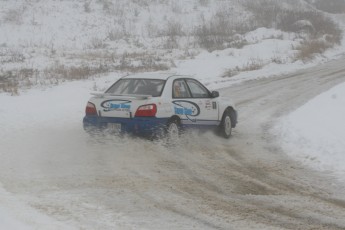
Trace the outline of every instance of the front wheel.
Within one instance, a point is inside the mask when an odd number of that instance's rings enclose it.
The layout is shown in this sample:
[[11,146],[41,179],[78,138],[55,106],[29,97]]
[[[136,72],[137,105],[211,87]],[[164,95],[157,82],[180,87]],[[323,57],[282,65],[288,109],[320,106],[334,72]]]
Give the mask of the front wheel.
[[225,138],[230,138],[232,131],[232,121],[231,116],[229,111],[225,111],[224,113],[220,127],[220,131],[221,135]]

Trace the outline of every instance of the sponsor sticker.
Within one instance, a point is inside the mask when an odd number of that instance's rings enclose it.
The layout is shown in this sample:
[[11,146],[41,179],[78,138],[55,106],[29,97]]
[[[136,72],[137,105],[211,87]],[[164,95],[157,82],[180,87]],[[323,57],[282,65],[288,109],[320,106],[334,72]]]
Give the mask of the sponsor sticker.
[[210,110],[212,107],[211,101],[209,100],[207,100],[205,104],[205,108],[208,110]]
[[101,107],[102,107],[104,112],[115,111],[124,111],[129,112],[131,107],[131,101],[125,100],[107,100],[103,102],[102,101]]
[[200,109],[198,105],[196,103],[184,100],[175,100],[174,102],[173,100],[174,108],[174,112],[177,116],[178,115],[186,116],[187,119],[191,121],[196,122],[196,118],[200,113]]

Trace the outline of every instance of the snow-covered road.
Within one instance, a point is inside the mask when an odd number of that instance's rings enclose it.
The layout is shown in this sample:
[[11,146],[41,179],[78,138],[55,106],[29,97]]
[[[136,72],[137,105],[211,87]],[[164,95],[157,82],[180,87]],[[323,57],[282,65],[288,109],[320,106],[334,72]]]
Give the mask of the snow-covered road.
[[301,106],[312,98],[345,80],[344,60],[339,60],[281,77],[250,81],[221,90],[221,94],[232,97],[237,103],[240,117],[239,124],[230,140],[225,140],[208,133],[194,133],[184,136],[178,146],[167,148],[161,143],[136,138],[107,136],[93,138],[85,134],[81,125],[84,107],[93,83],[88,81],[69,83],[45,91],[35,90],[18,97],[2,96],[0,145],[0,182],[4,190],[0,190],[0,206],[7,209],[20,223],[12,229],[25,225],[29,229],[233,229],[345,229],[345,185],[337,184],[329,175],[307,168],[287,155],[278,144],[277,137],[271,130],[280,118]]

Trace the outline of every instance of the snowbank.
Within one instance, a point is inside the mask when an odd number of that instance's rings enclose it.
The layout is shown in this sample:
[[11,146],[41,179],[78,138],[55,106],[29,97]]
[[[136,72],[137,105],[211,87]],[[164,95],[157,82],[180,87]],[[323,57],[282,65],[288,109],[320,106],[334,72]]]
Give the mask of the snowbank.
[[289,155],[310,166],[316,169],[329,172],[337,176],[341,181],[345,182],[345,128],[344,124],[345,112],[345,82],[320,95],[313,99],[297,110],[281,120],[280,124],[277,125],[276,130],[280,132],[279,136],[283,147]]

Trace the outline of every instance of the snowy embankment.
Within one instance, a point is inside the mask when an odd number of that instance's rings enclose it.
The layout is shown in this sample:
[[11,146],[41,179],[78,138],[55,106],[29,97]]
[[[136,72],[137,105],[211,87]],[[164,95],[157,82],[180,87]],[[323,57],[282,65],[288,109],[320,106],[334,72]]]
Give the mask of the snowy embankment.
[[345,82],[318,96],[281,120],[281,121],[275,128],[284,149],[289,155],[305,164],[314,168],[334,175],[343,182],[345,182],[345,131],[344,127],[345,109]]
[[[303,106],[292,113],[281,119],[279,124],[275,126],[275,131],[281,142],[283,147],[287,154],[309,166],[322,171],[335,175],[340,181],[345,182],[345,131],[344,127],[345,107],[345,82],[320,95],[307,103]],[[328,59],[336,58],[345,53],[345,39],[343,37],[341,46],[326,52],[325,55]],[[345,19],[345,15],[337,15],[335,18],[344,30]]]

